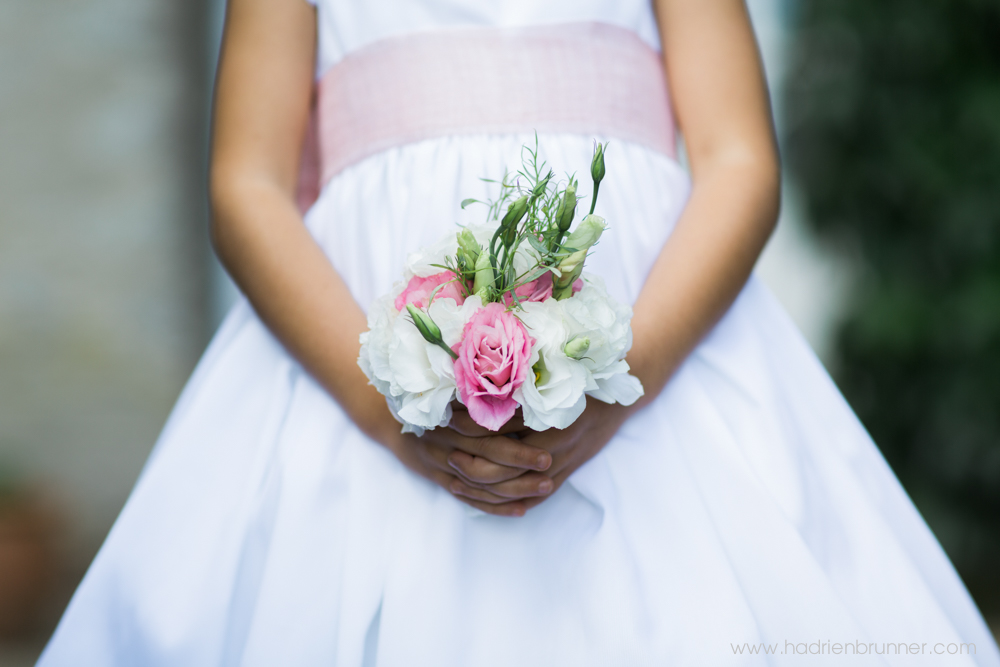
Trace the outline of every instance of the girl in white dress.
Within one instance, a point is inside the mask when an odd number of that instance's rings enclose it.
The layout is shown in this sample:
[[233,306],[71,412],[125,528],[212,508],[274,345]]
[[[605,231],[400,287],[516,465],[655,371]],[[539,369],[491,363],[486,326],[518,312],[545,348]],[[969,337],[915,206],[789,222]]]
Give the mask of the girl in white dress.
[[[956,573],[875,447],[803,339],[751,269],[777,218],[779,171],[757,48],[741,0],[521,0],[287,0],[230,0],[218,85],[212,175],[215,245],[245,297],[233,308],[185,389],[131,497],[39,661],[45,666],[363,665],[404,666],[824,664],[829,663],[1000,665],[996,646]],[[481,180],[517,163],[536,129],[544,158],[559,173],[587,169],[594,140],[611,140],[599,207],[611,226],[589,264],[618,299],[634,304],[634,345],[627,359],[647,390],[639,406],[591,404],[572,427],[509,438],[487,433],[458,411],[451,428],[405,436],[356,364],[365,308],[399,278],[405,254],[474,219],[457,207],[462,198],[494,195]],[[672,113],[684,136],[692,176],[675,160]]]

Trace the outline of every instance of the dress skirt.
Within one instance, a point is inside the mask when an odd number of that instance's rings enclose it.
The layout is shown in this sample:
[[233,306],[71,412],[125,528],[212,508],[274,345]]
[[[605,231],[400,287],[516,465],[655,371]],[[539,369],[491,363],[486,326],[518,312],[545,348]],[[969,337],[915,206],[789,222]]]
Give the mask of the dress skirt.
[[[629,420],[611,442],[550,498],[519,520],[472,512],[448,493],[405,469],[386,449],[369,440],[268,331],[245,300],[237,302],[205,354],[177,404],[129,500],[74,598],[39,665],[164,666],[432,666],[842,664],[831,645],[851,643],[852,664],[999,665],[995,644],[958,576],[886,463],[803,338],[763,283],[752,277],[729,311],[684,363],[658,398]],[[345,169],[328,183],[304,219],[363,308],[399,279],[405,254],[467,223],[483,221],[484,209],[458,209],[461,199],[492,194],[480,176],[499,177],[533,135],[446,136],[391,148]],[[619,300],[632,303],[687,200],[690,180],[677,161],[637,144],[612,140],[599,206],[610,227],[587,265]],[[559,175],[589,164],[593,137],[540,133],[541,155]],[[922,654],[899,655],[899,643],[925,645]]]

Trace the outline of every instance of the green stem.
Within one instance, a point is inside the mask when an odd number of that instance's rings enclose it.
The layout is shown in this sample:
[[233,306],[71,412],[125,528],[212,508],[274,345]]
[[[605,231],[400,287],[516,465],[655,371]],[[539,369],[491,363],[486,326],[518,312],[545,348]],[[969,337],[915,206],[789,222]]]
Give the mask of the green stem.
[[598,195],[599,187],[599,181],[594,181],[594,189],[592,197],[592,201],[589,213],[593,215],[595,208]]
[[453,360],[457,360],[458,356],[453,350],[449,348],[443,340],[438,340],[435,344],[448,353],[453,359]]

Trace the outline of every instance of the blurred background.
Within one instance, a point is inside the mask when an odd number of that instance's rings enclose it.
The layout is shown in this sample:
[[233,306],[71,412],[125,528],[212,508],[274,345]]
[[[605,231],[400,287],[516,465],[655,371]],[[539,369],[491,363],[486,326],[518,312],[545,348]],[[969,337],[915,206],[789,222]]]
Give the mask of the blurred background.
[[[41,0],[0,0],[0,667],[31,665],[124,502],[179,392],[235,294],[208,248],[205,180],[211,84],[221,28],[222,0],[92,0],[82,4]],[[989,620],[1000,625],[1000,0],[749,0],[769,79],[786,169],[782,222],[757,268],[814,346],[934,530]]]

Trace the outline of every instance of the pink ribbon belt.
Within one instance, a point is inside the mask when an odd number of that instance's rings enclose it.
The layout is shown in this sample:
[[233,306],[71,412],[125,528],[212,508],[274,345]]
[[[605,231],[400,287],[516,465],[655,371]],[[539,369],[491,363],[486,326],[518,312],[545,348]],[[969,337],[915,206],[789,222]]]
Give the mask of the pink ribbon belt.
[[315,201],[322,186],[347,167],[384,150],[416,141],[451,135],[553,132],[612,137],[641,144],[674,158],[675,131],[661,55],[629,30],[599,22],[516,28],[470,28],[410,34],[383,40],[353,52],[328,70],[317,85],[314,115],[304,148],[298,202],[304,211]]

